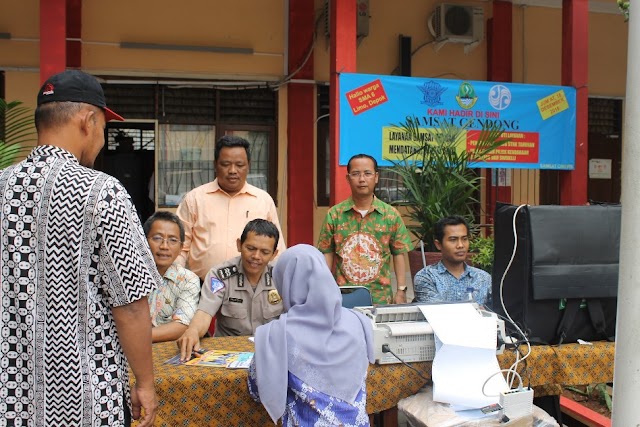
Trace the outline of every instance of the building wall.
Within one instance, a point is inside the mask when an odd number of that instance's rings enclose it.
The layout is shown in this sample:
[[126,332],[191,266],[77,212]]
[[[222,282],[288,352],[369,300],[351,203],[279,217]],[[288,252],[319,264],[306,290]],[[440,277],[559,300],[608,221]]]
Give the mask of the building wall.
[[[513,82],[556,85],[561,84],[561,71],[562,49],[561,45],[562,27],[561,9],[529,6],[513,6]],[[621,14],[601,13],[589,13],[589,95],[594,96],[623,97],[625,93],[628,25],[624,22]],[[615,6],[613,0],[606,2]]]
[[[357,49],[357,69],[358,73],[383,74],[392,74],[399,64],[399,35],[412,37],[412,50],[433,39],[428,29],[427,22],[438,1],[430,0],[404,0],[397,2],[381,0],[370,0],[369,36],[362,39]],[[416,52],[412,59],[413,76],[479,80],[484,80],[486,75],[486,42],[483,41],[466,56],[463,51],[463,46],[459,44],[447,44],[436,52],[432,44],[426,45]],[[316,80],[329,81],[329,52],[323,29],[318,38],[318,48],[315,53]],[[489,2],[468,1],[464,3],[483,7],[486,18],[490,17],[491,9]],[[316,0],[316,9],[320,10],[324,0]],[[462,3],[454,1],[449,3]]]
[[[217,2],[205,0],[194,0],[180,4],[170,0],[146,1],[136,1],[116,0],[111,2],[83,2],[82,19],[83,54],[82,59],[84,67],[104,72],[128,75],[139,73],[154,73],[179,77],[186,75],[204,77],[227,75],[236,78],[252,78],[263,77],[274,80],[282,75],[284,64],[285,42],[285,19],[284,2],[280,0]],[[125,42],[231,48],[251,48],[255,53],[247,55],[205,52],[127,49],[120,48],[119,42]]]
[[[100,75],[152,79],[173,78],[184,79],[262,81],[276,82],[284,76],[287,51],[287,0],[217,2],[194,0],[180,4],[166,0],[140,1],[113,0],[109,2],[82,1],[82,67],[88,71]],[[360,41],[357,51],[357,72],[390,75],[399,63],[398,35],[411,36],[413,50],[432,39],[426,23],[438,0],[370,0],[369,36]],[[561,9],[513,5],[513,81],[540,84],[560,84],[561,68]],[[39,0],[0,0],[0,32],[10,32],[13,40],[0,40],[0,68],[6,71],[6,98],[22,100],[33,107],[39,82]],[[623,98],[625,91],[627,38],[628,27],[619,14],[591,13],[589,21],[589,90],[591,95]],[[466,55],[461,44],[448,44],[436,51],[433,44],[426,44],[412,56],[413,76],[477,80],[486,80],[487,44],[483,41]],[[278,141],[278,196],[281,219],[286,229],[287,99],[285,86],[279,92]],[[200,52],[120,48],[119,42],[238,48],[253,48],[254,54]],[[538,172],[514,171],[512,201],[534,203],[538,196]],[[329,81],[329,50],[324,31],[324,20],[318,21],[314,59],[315,81]],[[483,6],[486,21],[491,15],[491,2],[473,0],[450,2]],[[314,221],[314,239],[318,233],[326,207],[316,206]],[[317,18],[324,8],[324,0],[314,0]],[[615,7],[615,0],[597,2]]]

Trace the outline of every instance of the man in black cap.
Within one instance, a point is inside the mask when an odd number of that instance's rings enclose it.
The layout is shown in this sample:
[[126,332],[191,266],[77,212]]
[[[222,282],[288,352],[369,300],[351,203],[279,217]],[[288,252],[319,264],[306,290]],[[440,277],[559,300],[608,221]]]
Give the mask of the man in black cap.
[[[114,178],[90,168],[104,144],[104,130],[107,120],[122,118],[107,108],[102,88],[94,77],[79,71],[66,71],[49,78],[40,89],[35,117],[39,144],[24,161],[0,172],[0,362],[3,378],[0,384],[0,417],[7,425],[78,426],[128,426],[132,418],[141,420],[140,426],[153,426],[157,405],[154,388],[151,349],[151,325],[146,295],[162,283],[134,207],[124,187]],[[136,385],[129,389],[128,366],[136,377]]]

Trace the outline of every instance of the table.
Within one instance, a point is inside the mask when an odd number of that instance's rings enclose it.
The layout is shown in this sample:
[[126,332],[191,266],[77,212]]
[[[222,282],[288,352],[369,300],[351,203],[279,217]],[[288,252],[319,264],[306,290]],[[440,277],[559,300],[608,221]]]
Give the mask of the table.
[[[193,366],[176,366],[163,364],[178,352],[175,342],[153,344],[153,349],[155,380],[159,403],[159,410],[155,425],[163,427],[188,426],[232,426],[245,427],[274,426],[262,405],[254,402],[248,394],[246,385],[247,371]],[[614,343],[602,342],[591,345],[565,344],[561,346],[534,346],[532,353],[527,360],[527,372],[524,379],[534,388],[536,397],[561,394],[561,385],[581,385],[613,381]],[[397,401],[416,393],[425,385],[425,381],[409,368],[401,364],[385,365],[370,365],[367,381],[367,410],[369,414],[382,413],[381,420],[385,427],[393,426],[397,421]],[[202,346],[208,349],[218,349],[240,351],[253,351],[253,343],[246,337],[203,338]],[[431,361],[410,364],[426,377],[430,379]],[[514,355],[505,353],[497,358],[503,368],[511,365],[515,359]]]

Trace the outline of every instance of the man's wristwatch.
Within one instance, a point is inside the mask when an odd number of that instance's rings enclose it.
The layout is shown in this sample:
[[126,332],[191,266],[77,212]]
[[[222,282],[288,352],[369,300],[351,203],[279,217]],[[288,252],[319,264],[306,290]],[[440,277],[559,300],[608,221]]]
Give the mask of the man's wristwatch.
[[399,291],[406,291],[407,287],[408,286],[398,286],[397,289]]

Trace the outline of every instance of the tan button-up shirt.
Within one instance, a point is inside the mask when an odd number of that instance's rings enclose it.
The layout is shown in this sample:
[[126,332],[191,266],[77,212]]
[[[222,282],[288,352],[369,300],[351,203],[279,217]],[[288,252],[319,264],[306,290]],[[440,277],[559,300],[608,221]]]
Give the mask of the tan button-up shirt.
[[280,239],[277,247],[280,252],[284,251],[286,247],[279,222],[274,201],[268,193],[247,183],[236,195],[230,196],[220,188],[217,179],[212,182],[205,184],[190,191],[179,205],[176,213],[183,223],[185,228],[185,241],[182,252],[175,262],[188,268],[203,279],[212,267],[220,264],[229,259],[239,255],[236,242],[240,237],[245,226],[249,221],[258,218],[269,220],[274,223],[280,232]]

